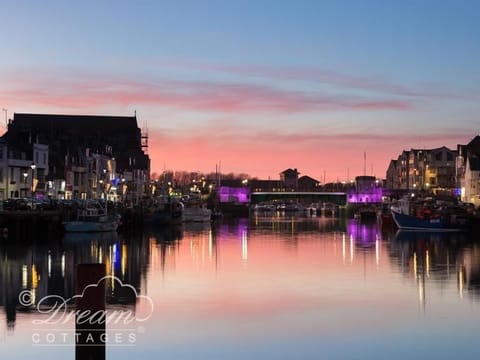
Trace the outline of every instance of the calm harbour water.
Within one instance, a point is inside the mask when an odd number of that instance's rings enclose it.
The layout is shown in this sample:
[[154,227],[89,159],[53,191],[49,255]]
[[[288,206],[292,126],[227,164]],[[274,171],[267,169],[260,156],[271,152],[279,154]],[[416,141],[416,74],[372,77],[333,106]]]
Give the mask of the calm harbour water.
[[[34,322],[49,317],[34,310],[26,311],[19,306],[18,294],[28,289],[36,304],[45,296],[54,294],[67,298],[73,295],[75,287],[75,265],[79,263],[101,262],[106,264],[107,273],[134,287],[139,295],[137,299],[113,281],[107,285],[109,309],[131,309],[137,314],[148,314],[145,320],[122,332],[106,349],[107,359],[130,359],[141,356],[145,359],[390,359],[420,358],[437,359],[479,359],[478,332],[480,317],[480,243],[473,236],[461,233],[444,234],[383,231],[374,223],[364,224],[352,219],[312,218],[270,216],[242,219],[209,225],[194,224],[162,229],[145,229],[143,235],[127,236],[114,234],[70,235],[62,239],[35,239],[31,241],[2,241],[0,266],[0,353],[3,359],[75,359],[74,338],[57,339],[60,333],[71,334],[74,322],[38,325]],[[128,338],[127,332],[134,332],[134,340]],[[108,334],[117,331],[107,326]],[[55,334],[54,344],[48,343]]]

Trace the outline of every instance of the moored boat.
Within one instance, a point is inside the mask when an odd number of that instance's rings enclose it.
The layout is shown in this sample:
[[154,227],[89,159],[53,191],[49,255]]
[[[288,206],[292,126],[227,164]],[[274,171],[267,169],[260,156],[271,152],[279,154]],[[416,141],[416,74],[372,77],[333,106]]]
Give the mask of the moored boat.
[[409,230],[446,231],[458,231],[467,230],[471,225],[472,221],[471,217],[465,216],[462,214],[455,213],[454,211],[444,211],[441,216],[421,217],[404,214],[398,211],[398,209],[392,207],[391,211],[393,219],[399,229]]
[[116,231],[118,227],[119,223],[118,218],[111,216],[104,216],[106,217],[101,217],[95,220],[83,220],[67,221],[63,223],[66,232],[105,232]]
[[207,208],[205,204],[197,204],[195,205],[186,203],[183,210],[182,221],[185,222],[210,222],[212,218],[212,211]]
[[158,203],[151,207],[144,213],[143,217],[143,221],[145,225],[166,225],[179,224],[182,222],[183,216],[184,206],[182,202],[175,200],[170,199],[169,201],[165,202]]
[[106,207],[104,210],[97,207],[87,207],[82,209],[76,220],[70,221],[65,221],[63,225],[66,232],[103,232],[116,231],[120,223],[120,219],[118,215],[107,215]]
[[375,220],[377,216],[377,211],[374,205],[362,205],[358,210],[357,217],[361,220]]

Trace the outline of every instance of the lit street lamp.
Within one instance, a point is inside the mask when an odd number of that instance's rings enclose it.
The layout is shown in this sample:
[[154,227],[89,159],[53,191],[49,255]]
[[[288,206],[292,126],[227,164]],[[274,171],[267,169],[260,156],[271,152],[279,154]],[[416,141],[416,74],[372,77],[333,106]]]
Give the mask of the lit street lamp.
[[104,182],[103,179],[100,179],[99,181],[101,194],[100,198],[103,198],[104,196],[104,184],[103,186]]
[[33,211],[34,201],[34,173],[36,166],[33,162],[30,167],[31,167],[32,171],[31,189],[31,198],[32,196],[31,205],[32,205],[31,207]]
[[24,179],[24,183],[25,197],[27,197],[27,180],[28,174],[27,170],[24,170],[23,175]]

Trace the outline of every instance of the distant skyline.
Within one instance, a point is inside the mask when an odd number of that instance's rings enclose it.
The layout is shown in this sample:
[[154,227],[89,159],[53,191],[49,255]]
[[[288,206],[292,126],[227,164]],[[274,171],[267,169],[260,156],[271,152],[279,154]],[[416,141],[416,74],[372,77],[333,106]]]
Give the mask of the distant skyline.
[[259,1],[86,1],[75,3],[60,1],[1,1],[2,17],[0,72],[0,107],[8,110],[9,118],[16,112],[115,115],[131,116],[136,112],[139,126],[148,128],[152,172],[162,173],[163,169],[212,172],[221,161],[222,172],[247,173],[256,177],[277,179],[281,171],[292,167],[323,182],[324,171],[328,182],[364,174],[364,151],[367,155],[367,174],[384,178],[388,162],[405,149],[447,146],[455,150],[457,143],[468,143],[480,131],[480,74],[478,67],[480,60],[480,2],[476,1]]

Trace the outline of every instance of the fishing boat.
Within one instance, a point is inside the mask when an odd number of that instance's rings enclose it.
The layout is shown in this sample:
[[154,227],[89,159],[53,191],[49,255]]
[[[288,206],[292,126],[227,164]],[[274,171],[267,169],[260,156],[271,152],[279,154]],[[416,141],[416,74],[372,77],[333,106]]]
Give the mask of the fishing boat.
[[115,215],[108,215],[106,207],[102,209],[98,207],[88,206],[80,210],[79,214],[75,220],[62,222],[66,232],[105,232],[116,231],[120,222],[119,216]]
[[153,205],[145,210],[143,217],[143,221],[145,225],[168,225],[181,224],[183,217],[184,206],[183,203],[175,199],[170,199],[167,201],[162,201]]
[[396,208],[392,206],[391,211],[393,219],[399,229],[408,230],[433,231],[460,231],[468,229],[471,226],[472,218],[452,209],[450,210],[445,210],[441,213],[435,216],[423,216],[421,217],[402,213]]
[[207,208],[205,204],[198,204],[186,203],[184,208],[182,218],[183,222],[210,222],[212,219],[212,211]]

